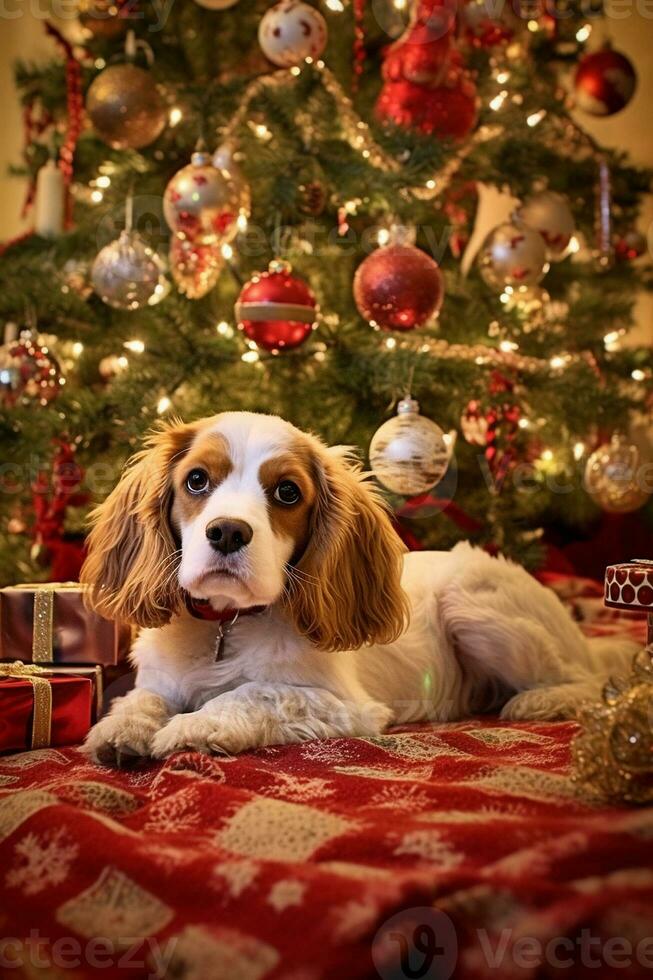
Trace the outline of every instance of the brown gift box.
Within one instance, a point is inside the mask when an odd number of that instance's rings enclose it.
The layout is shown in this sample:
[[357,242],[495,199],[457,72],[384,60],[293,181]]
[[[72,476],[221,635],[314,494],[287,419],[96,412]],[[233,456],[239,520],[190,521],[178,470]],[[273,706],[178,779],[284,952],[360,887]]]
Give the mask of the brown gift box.
[[107,620],[85,607],[83,598],[84,587],[77,583],[42,583],[7,587],[0,590],[0,659],[46,664],[81,664],[116,665],[125,659],[131,645],[131,628],[125,624]]

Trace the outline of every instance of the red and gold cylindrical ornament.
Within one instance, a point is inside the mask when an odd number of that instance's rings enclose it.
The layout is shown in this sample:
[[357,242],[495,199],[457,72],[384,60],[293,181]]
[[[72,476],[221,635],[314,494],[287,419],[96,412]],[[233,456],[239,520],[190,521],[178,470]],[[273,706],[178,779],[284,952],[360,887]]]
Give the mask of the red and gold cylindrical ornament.
[[234,309],[239,328],[243,330],[247,337],[258,345],[271,352],[295,348],[302,344],[317,325],[318,308],[314,294],[306,282],[293,274],[289,263],[279,260],[272,260],[267,272],[257,273],[244,285]]
[[635,559],[631,561],[608,566],[606,570],[604,600],[606,606],[633,612],[638,611],[647,613],[648,634],[647,641],[649,646],[653,645],[653,560],[643,559]]

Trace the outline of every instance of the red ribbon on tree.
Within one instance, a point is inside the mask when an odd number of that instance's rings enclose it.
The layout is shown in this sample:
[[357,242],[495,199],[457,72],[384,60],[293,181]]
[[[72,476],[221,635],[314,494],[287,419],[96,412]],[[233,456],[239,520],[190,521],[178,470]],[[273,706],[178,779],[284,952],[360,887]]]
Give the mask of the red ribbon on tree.
[[462,530],[469,534],[479,532],[483,527],[482,523],[467,513],[451,499],[445,498],[438,498],[428,493],[410,499],[395,511],[393,524],[397,533],[410,551],[423,550],[424,546],[406,520],[419,518],[421,509],[427,508],[444,514]]
[[[46,32],[63,51],[66,62],[67,122],[65,137],[59,153],[59,159],[58,164],[64,175],[66,186],[70,186],[73,176],[74,156],[78,140],[82,129],[84,106],[82,92],[81,66],[76,58],[71,44],[56,27],[46,21],[45,26]],[[71,199],[68,193],[66,205],[66,226],[71,224]]]
[[77,578],[83,559],[83,546],[76,540],[70,541],[65,535],[65,520],[68,508],[72,506],[83,506],[88,503],[89,495],[79,489],[86,473],[75,458],[75,446],[64,438],[53,440],[56,447],[50,473],[40,469],[32,484],[32,504],[34,515],[34,522],[31,529],[34,545],[43,550],[51,567],[51,577],[56,581],[73,580]]
[[521,407],[512,400],[514,389],[514,383],[496,370],[491,376],[488,391],[490,398],[490,404],[485,414],[487,425],[485,456],[494,479],[496,489],[500,490],[504,480],[514,461],[515,456],[513,445],[519,430],[519,421],[521,417]]

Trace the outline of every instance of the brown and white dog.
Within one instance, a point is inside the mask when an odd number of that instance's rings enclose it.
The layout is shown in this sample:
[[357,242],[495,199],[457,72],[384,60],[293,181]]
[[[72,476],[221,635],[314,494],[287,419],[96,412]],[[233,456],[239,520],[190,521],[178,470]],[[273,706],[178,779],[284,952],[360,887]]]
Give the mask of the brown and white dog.
[[588,643],[556,597],[517,566],[462,544],[449,553],[423,552],[406,555],[379,497],[341,448],[331,449],[278,417],[244,413],[225,413],[190,424],[172,423],[151,435],[106,501],[96,510],[82,579],[90,585],[90,601],[101,613],[142,627],[131,656],[137,670],[136,689],[118,700],[87,737],[86,749],[95,760],[114,764],[126,755],[162,757],[181,749],[233,753],[263,745],[315,738],[376,735],[392,723],[459,719],[477,711],[501,709],[505,719],[570,717],[582,699],[595,693],[612,669],[623,667],[629,645]]

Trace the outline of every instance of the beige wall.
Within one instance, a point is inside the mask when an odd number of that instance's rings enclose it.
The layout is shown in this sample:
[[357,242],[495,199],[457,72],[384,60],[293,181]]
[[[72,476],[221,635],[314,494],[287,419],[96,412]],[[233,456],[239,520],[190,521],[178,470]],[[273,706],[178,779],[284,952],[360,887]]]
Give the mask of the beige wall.
[[[629,55],[637,67],[639,82],[637,93],[629,106],[616,116],[606,119],[590,119],[583,117],[581,121],[599,141],[607,145],[627,150],[637,164],[653,166],[652,105],[653,99],[653,0],[608,0],[609,5],[606,25],[614,45]],[[21,112],[12,83],[12,66],[16,58],[36,59],[54,53],[53,42],[45,38],[42,22],[29,12],[30,0],[11,0],[6,9],[25,11],[21,16],[10,19],[0,17],[0,114],[3,138],[0,147],[0,240],[17,235],[25,226],[20,219],[23,190],[21,182],[5,176],[8,165],[19,161],[22,142],[22,125]],[[638,303],[638,323],[636,339],[640,341],[653,340],[653,297],[645,296]],[[649,197],[641,229],[644,233],[653,222],[653,200]]]

